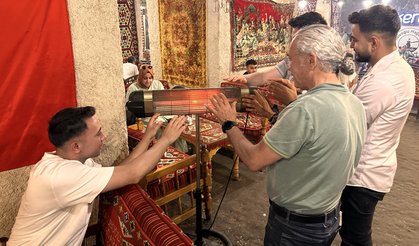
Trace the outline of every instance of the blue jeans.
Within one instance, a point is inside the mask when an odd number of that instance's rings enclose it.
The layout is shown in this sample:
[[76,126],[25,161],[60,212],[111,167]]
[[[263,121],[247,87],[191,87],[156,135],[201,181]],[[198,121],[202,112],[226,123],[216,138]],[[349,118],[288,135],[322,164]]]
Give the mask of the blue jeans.
[[264,246],[304,246],[308,245],[313,246],[330,246],[339,230],[339,225],[340,217],[339,213],[334,217],[323,223],[303,223],[291,221],[278,215],[273,211],[271,206],[269,209],[269,216],[265,231]]

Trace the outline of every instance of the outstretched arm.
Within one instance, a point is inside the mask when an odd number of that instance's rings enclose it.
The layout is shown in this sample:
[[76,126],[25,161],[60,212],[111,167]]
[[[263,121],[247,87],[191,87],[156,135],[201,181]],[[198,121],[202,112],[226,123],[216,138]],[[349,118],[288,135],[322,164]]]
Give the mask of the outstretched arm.
[[272,67],[262,72],[256,72],[251,74],[245,75],[233,75],[223,79],[226,81],[236,83],[246,84],[249,86],[259,86],[269,83],[268,79],[275,78],[282,78],[282,76],[275,67]]
[[[123,162],[122,165],[114,166],[114,171],[109,182],[102,191],[102,193],[125,186],[125,185],[137,183],[154,168],[169,145],[173,143],[180,135],[182,131],[186,128],[184,115],[183,117],[174,116],[164,131],[161,137],[153,147],[146,151],[143,150],[146,144],[136,147],[132,154],[135,154],[132,156],[130,155],[128,160]],[[155,127],[160,127],[161,123],[157,123]],[[151,137],[146,132],[145,137]],[[145,141],[147,145],[148,146],[149,141]],[[155,119],[158,115],[153,116]]]

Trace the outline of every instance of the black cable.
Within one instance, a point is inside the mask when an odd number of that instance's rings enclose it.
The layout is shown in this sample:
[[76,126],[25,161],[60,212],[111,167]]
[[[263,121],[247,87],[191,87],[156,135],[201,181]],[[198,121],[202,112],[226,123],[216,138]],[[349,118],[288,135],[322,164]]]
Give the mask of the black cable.
[[[233,172],[236,161],[239,156],[237,155],[233,163],[233,166],[230,172],[230,174],[227,182],[226,187],[219,205],[217,209],[216,213],[212,222],[209,228],[207,229],[208,231],[211,230],[212,227],[216,220],[218,213],[223,201],[225,196],[230,182],[231,176]],[[246,120],[245,124],[244,133],[242,134],[245,134],[247,127],[248,120],[249,114],[249,112],[247,112]]]

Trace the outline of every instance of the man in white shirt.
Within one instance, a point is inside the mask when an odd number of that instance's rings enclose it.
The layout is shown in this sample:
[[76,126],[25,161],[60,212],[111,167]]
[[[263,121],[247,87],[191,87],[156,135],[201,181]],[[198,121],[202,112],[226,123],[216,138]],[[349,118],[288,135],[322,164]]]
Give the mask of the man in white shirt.
[[53,152],[46,152],[43,157],[31,170],[27,189],[22,197],[20,208],[7,245],[81,245],[87,228],[92,210],[92,203],[96,196],[102,193],[128,185],[136,183],[154,168],[169,145],[175,141],[184,129],[185,117],[174,117],[163,133],[159,141],[148,150],[149,143],[161,125],[161,122],[155,123],[159,113],[152,117],[142,141],[137,145],[130,155],[115,167],[104,167],[90,159],[99,155],[103,142],[107,139],[95,115],[95,107],[89,107],[69,108],[63,109],[53,116],[49,122],[48,133],[50,141],[57,149]]
[[123,66],[123,76],[124,80],[128,78],[139,74],[139,72],[138,68],[136,64],[136,59],[134,56],[130,56],[127,61],[127,63],[124,63]]
[[396,150],[400,139],[400,135],[412,106],[415,88],[414,72],[399,54],[396,45],[396,37],[401,25],[397,11],[388,6],[382,5],[376,5],[348,15],[348,20],[352,25],[352,39],[351,46],[356,52],[356,60],[360,62],[367,62],[371,65],[364,77],[351,88],[351,92],[361,100],[365,108],[367,123],[367,136],[359,163],[354,174],[348,183],[342,194],[342,226],[340,233],[342,240],[342,245],[372,245],[371,236],[372,232],[371,227],[376,204],[390,191],[397,167]]

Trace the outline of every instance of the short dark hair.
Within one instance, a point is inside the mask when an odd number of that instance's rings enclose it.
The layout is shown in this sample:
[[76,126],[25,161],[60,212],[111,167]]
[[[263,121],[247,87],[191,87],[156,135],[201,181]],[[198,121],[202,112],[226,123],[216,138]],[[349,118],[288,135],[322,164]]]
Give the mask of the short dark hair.
[[131,56],[127,59],[128,63],[132,63],[136,61],[136,58],[133,56]]
[[348,21],[352,24],[359,24],[359,29],[363,34],[367,34],[369,35],[375,32],[382,34],[385,34],[381,37],[385,40],[384,41],[387,46],[391,46],[396,45],[397,34],[401,27],[401,24],[399,16],[396,10],[391,8],[390,6],[382,5],[375,5],[371,7],[357,12],[351,13],[348,17]]
[[290,19],[288,23],[292,28],[296,28],[300,29],[303,27],[315,24],[322,24],[327,25],[327,23],[325,19],[324,19],[322,15],[316,12],[307,12],[297,17]]
[[246,62],[246,67],[250,65],[257,65],[257,62],[255,60],[251,59]]
[[95,116],[95,108],[91,106],[84,107],[71,107],[63,109],[56,113],[51,119],[48,123],[49,124],[48,131],[48,136],[51,143],[57,148],[62,147],[64,143],[75,137],[82,135],[87,128],[87,125],[84,119],[86,119]]

